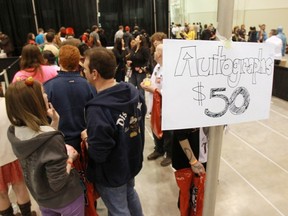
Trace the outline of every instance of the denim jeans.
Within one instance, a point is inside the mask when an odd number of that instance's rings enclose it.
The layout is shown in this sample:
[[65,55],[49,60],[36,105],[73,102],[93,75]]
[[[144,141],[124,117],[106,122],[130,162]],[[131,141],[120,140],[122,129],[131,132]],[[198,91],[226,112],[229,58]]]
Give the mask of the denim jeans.
[[140,84],[141,84],[141,82],[145,79],[146,75],[146,73],[142,72],[144,73],[133,72],[129,81],[132,84],[136,87],[137,87],[137,88],[141,94],[145,97],[145,92],[143,88],[142,88]]
[[134,178],[133,178],[126,184],[119,187],[106,187],[102,185],[96,184],[95,185],[95,186],[101,197],[108,210],[108,215],[111,216],[143,216],[141,204],[137,193],[135,189],[134,190],[135,182]]
[[79,197],[71,203],[66,206],[62,208],[56,209],[41,207],[40,205],[40,209],[42,216],[79,216],[83,216],[85,215],[84,210],[84,195],[82,195]]

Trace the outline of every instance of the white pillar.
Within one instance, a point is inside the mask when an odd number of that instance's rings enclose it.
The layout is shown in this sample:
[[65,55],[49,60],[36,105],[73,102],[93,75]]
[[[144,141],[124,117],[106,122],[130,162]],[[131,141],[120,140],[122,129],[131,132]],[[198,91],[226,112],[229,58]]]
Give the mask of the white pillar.
[[[209,137],[209,147],[207,165],[207,170],[205,190],[203,216],[213,216],[215,212],[215,208],[217,191],[218,179],[219,173],[219,169],[221,154],[222,143],[223,131],[223,126],[215,126],[210,128]],[[232,29],[234,8],[234,0],[218,0],[218,12],[217,19],[218,23],[217,30],[220,34],[228,39],[230,39],[232,33]]]

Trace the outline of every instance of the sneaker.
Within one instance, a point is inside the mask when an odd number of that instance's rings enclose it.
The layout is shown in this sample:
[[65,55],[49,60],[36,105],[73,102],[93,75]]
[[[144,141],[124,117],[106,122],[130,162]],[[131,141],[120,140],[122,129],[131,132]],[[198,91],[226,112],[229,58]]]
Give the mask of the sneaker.
[[170,165],[172,163],[172,159],[169,157],[164,158],[161,162],[160,165],[163,167]]
[[147,159],[150,160],[154,160],[164,155],[164,153],[160,153],[155,150],[155,151],[147,156]]

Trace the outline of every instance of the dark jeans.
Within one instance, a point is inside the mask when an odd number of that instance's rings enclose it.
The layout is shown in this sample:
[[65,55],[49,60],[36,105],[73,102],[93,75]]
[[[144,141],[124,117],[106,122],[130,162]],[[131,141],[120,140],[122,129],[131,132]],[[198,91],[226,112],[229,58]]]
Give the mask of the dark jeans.
[[129,82],[135,86],[136,86],[140,93],[145,97],[145,93],[143,88],[140,85],[142,81],[146,78],[146,73],[142,72],[144,73],[140,73],[133,71],[130,79]]
[[163,154],[166,153],[168,157],[172,157],[172,153],[173,135],[173,131],[163,131],[163,135],[161,139],[158,139],[156,135],[153,132],[153,135],[155,147],[154,149],[158,152]]

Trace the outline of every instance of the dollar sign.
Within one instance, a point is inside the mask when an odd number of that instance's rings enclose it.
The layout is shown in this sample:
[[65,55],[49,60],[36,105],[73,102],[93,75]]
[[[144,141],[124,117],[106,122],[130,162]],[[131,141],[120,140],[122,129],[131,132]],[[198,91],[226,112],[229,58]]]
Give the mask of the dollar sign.
[[198,85],[192,89],[193,91],[197,93],[197,98],[192,98],[197,101],[198,101],[198,105],[201,106],[203,105],[203,100],[207,99],[206,98],[206,97],[202,92],[202,88],[204,88],[204,86],[202,86],[201,82],[198,82]]

